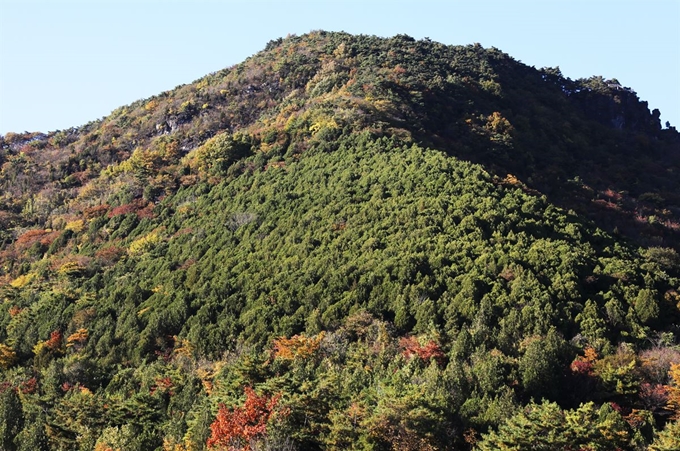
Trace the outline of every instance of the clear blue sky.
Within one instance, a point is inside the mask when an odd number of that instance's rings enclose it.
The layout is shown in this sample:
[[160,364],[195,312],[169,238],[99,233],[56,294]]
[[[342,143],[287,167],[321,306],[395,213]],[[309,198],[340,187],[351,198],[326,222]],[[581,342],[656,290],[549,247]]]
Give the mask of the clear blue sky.
[[236,64],[263,48],[269,40],[319,29],[388,36],[403,33],[419,38],[427,37],[446,44],[480,43],[486,47],[496,47],[526,64],[537,67],[559,66],[566,77],[577,78],[598,75],[619,80],[625,86],[631,87],[653,108],[661,109],[661,120],[680,128],[680,0],[539,0],[343,1],[127,0],[0,0],[0,132],[49,131],[81,125],[102,117],[118,107],[192,81],[208,73]]

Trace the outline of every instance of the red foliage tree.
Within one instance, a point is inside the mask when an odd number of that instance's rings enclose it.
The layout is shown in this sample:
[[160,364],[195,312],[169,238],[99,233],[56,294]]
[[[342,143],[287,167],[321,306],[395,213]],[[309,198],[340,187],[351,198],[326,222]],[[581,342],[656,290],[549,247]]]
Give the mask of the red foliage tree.
[[92,219],[96,217],[102,216],[107,213],[110,207],[108,204],[103,204],[83,209],[83,216],[87,219]]
[[576,358],[571,364],[570,368],[573,373],[583,375],[592,375],[592,368],[593,366],[591,362],[582,359]]
[[584,351],[584,356],[577,356],[570,366],[572,373],[582,375],[593,376],[593,365],[598,359],[597,351],[591,347],[587,347]]
[[61,331],[57,330],[56,330],[52,332],[51,331],[50,337],[45,343],[46,347],[52,350],[59,350],[62,344],[62,335]]
[[35,392],[37,388],[37,381],[36,377],[33,377],[29,379],[28,380],[21,383],[19,388],[22,394],[30,394],[35,393]]
[[112,264],[118,261],[126,252],[126,250],[120,247],[112,245],[98,250],[95,255],[102,263],[107,264]]
[[[107,217],[111,218],[119,215],[123,215],[131,213],[134,213],[138,215],[138,217],[145,217],[146,213],[140,213],[141,210],[145,209],[145,207],[149,207],[148,202],[142,199],[136,199],[130,203],[119,206],[112,209],[107,212]],[[154,208],[151,205],[150,208]]]
[[26,248],[30,247],[34,243],[39,240],[50,232],[40,229],[35,229],[27,231],[17,238],[15,244],[17,247]]
[[666,406],[668,399],[667,387],[660,384],[651,384],[644,381],[640,386],[639,396],[641,402],[645,409],[656,413],[661,411]]
[[258,396],[251,387],[245,387],[246,400],[243,407],[235,407],[232,411],[221,403],[216,419],[210,426],[211,434],[207,441],[208,448],[214,448],[232,450],[250,450],[251,441],[265,435],[267,423],[271,417],[280,398],[280,394],[270,397],[266,395]]
[[445,362],[445,355],[440,346],[434,340],[429,340],[425,345],[421,345],[415,337],[410,336],[400,338],[400,345],[403,349],[403,354],[408,358],[415,356],[419,357],[421,360],[426,361],[433,359],[437,362],[439,366],[443,366]]

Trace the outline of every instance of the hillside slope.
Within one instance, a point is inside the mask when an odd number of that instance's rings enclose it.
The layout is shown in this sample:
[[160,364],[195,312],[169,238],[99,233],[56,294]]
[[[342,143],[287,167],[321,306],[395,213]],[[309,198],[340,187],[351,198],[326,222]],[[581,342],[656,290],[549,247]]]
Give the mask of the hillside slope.
[[494,48],[450,46],[398,36],[390,39],[316,32],[269,43],[266,49],[241,64],[113,112],[110,116],[82,127],[46,134],[6,134],[1,142],[0,365],[0,438],[4,449],[76,449],[175,450],[238,447],[264,449],[495,449],[503,442],[527,447],[550,429],[548,449],[672,449],[680,399],[680,352],[677,341],[680,310],[679,205],[680,138],[674,128],[661,129],[657,113],[615,81],[565,79],[557,69],[531,69]]

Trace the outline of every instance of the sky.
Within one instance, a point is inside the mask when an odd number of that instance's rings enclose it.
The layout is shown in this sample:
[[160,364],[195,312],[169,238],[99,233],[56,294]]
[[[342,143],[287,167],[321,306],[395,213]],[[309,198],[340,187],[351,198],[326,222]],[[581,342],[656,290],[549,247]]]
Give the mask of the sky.
[[264,48],[268,41],[291,34],[303,34],[313,30],[342,31],[388,37],[403,33],[418,39],[426,37],[452,46],[479,43],[485,47],[496,47],[525,64],[538,68],[559,66],[564,76],[574,79],[596,75],[617,79],[623,86],[630,87],[653,108],[661,110],[661,121],[680,128],[680,0],[418,0],[373,1],[369,0],[262,1],[216,0],[0,0],[0,132],[53,131],[82,125],[105,116],[117,108],[195,80],[204,75],[238,63]]

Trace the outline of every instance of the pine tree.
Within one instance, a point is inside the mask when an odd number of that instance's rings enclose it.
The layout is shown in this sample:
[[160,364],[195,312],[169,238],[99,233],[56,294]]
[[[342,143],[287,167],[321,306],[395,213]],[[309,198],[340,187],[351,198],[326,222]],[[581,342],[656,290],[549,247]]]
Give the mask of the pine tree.
[[1,449],[8,451],[12,451],[16,449],[14,439],[18,433],[22,430],[24,421],[22,406],[20,399],[15,388],[10,386],[0,387],[0,441]]

